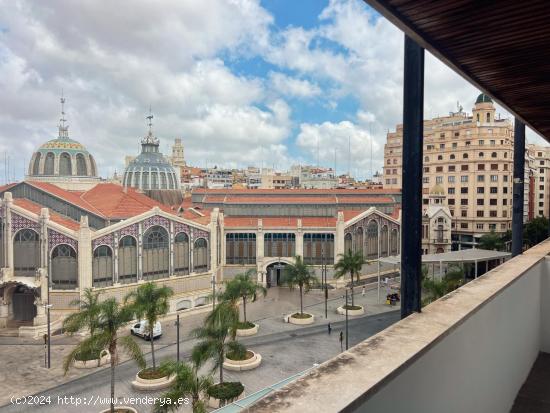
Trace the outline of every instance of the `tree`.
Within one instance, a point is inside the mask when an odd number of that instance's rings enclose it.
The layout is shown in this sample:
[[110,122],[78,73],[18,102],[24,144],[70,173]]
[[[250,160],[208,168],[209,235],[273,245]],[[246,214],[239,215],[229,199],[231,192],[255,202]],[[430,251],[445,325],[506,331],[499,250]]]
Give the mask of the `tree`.
[[83,295],[81,299],[73,300],[70,305],[79,307],[79,311],[71,314],[63,321],[63,328],[67,333],[72,334],[82,330],[87,329],[90,335],[94,335],[95,330],[97,326],[98,316],[100,308],[99,303],[99,292],[94,292],[91,288],[87,288],[83,291]]
[[89,352],[93,349],[109,350],[111,358],[110,364],[111,376],[111,402],[110,407],[111,413],[114,413],[115,387],[115,368],[118,362],[118,353],[119,345],[141,368],[145,368],[145,361],[141,349],[131,336],[118,336],[118,331],[129,323],[133,318],[133,309],[128,305],[120,305],[114,298],[110,298],[98,304],[99,307],[97,317],[96,327],[93,335],[79,343],[67,356],[64,361],[63,367],[65,375],[74,362],[77,354]]
[[432,279],[428,277],[427,272],[422,271],[422,285],[423,289],[426,294],[422,301],[424,306],[440,298],[453,291],[464,284],[464,272],[460,267],[456,266],[450,266],[446,274],[440,279]]
[[549,223],[547,217],[536,217],[524,225],[523,237],[526,244],[531,247],[539,243],[548,238],[549,227]]
[[283,273],[282,282],[283,284],[288,286],[291,290],[297,287],[299,288],[300,298],[300,314],[303,315],[303,294],[308,292],[311,288],[311,287],[319,282],[318,278],[314,274],[313,270],[308,265],[304,263],[301,256],[297,255],[294,264],[288,264],[285,268]]
[[151,347],[153,369],[156,370],[156,361],[154,349],[154,339],[153,334],[155,325],[161,316],[166,314],[169,309],[169,298],[173,295],[173,290],[166,286],[157,286],[155,283],[149,282],[139,286],[137,289],[129,293],[125,298],[125,302],[129,302],[130,306],[133,310],[136,318],[147,320],[146,330],[149,335],[149,339]]
[[238,274],[231,280],[226,283],[225,290],[221,295],[222,300],[233,302],[236,307],[238,299],[242,299],[243,305],[243,323],[247,324],[246,309],[246,304],[248,299],[254,301],[257,293],[261,293],[264,297],[267,293],[267,290],[252,279],[256,274],[256,269],[250,269],[244,273]]
[[203,361],[195,355],[192,359],[192,365],[184,362],[174,362],[174,361],[163,363],[161,368],[168,376],[175,375],[175,380],[169,390],[161,396],[163,403],[157,402],[154,409],[154,413],[162,413],[170,411],[176,411],[180,405],[181,400],[185,398],[190,398],[192,402],[192,409],[193,413],[206,413],[206,408],[205,403],[201,400],[201,396],[213,385],[211,375],[203,376],[199,376],[198,371]]
[[486,234],[481,237],[477,247],[480,249],[492,250],[501,251],[505,248],[505,244],[502,237],[498,234],[496,234],[493,229],[490,233]]
[[246,352],[246,348],[241,344],[235,340],[236,333],[239,317],[238,311],[232,303],[222,300],[206,318],[203,326],[197,328],[192,331],[192,336],[200,340],[198,344],[193,348],[192,357],[196,360],[212,359],[214,363],[212,372],[219,368],[219,375],[220,383],[223,383],[223,363],[227,352],[239,354]]
[[344,254],[339,254],[339,260],[334,266],[335,271],[334,278],[339,278],[343,277],[347,274],[351,275],[350,276],[351,282],[351,287],[352,307],[354,304],[354,295],[353,291],[354,285],[354,278],[356,277],[358,282],[360,278],[360,274],[362,267],[366,262],[363,257],[361,251],[354,252],[350,249]]

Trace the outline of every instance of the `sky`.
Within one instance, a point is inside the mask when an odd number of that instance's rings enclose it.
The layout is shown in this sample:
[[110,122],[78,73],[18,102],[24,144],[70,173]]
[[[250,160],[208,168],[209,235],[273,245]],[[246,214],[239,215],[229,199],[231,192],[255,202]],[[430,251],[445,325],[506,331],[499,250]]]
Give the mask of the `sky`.
[[[0,0],[0,182],[5,180],[8,157],[10,180],[22,179],[33,151],[45,142],[56,137],[60,114],[60,95],[63,90],[70,137],[84,144],[96,159],[101,176],[107,177],[124,169],[124,156],[139,154],[139,140],[148,132],[146,117],[152,107],[154,133],[161,141],[161,151],[168,155],[174,138],[182,138],[187,162],[194,166],[243,167],[251,165],[284,169],[296,163],[336,167],[338,173],[350,172],[360,178],[370,177],[373,171],[381,170],[386,133],[402,120],[403,33],[360,0],[229,0],[120,0],[113,2],[93,0],[53,0],[46,2],[19,0]],[[427,52],[425,72],[425,118],[446,114],[457,109],[457,101],[470,113],[479,91]],[[542,144],[543,140],[528,130],[528,141]],[[497,114],[510,116],[505,110],[497,106]]]

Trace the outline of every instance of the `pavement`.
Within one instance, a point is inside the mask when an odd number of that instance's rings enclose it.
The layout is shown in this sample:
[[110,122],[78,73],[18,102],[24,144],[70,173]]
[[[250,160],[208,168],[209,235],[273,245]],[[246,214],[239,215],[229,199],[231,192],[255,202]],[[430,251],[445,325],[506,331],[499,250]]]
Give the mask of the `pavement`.
[[[223,372],[227,380],[238,380],[243,383],[247,394],[259,390],[332,357],[340,351],[338,336],[344,325],[344,317],[336,313],[336,308],[343,304],[342,289],[329,290],[327,320],[322,290],[313,290],[304,296],[304,310],[315,315],[316,321],[313,326],[304,327],[288,324],[283,321],[283,316],[298,310],[299,302],[298,292],[282,288],[271,288],[267,296],[247,305],[247,319],[258,323],[261,327],[257,336],[241,340],[251,349],[262,354],[263,359],[261,368],[247,372]],[[76,337],[59,336],[52,339],[52,369],[44,369],[44,351],[42,343],[33,340],[10,337],[0,337],[0,362],[4,368],[0,372],[1,391],[0,400],[0,412],[25,412],[38,409],[45,412],[52,412],[73,410],[76,404],[58,397],[65,396],[86,397],[88,403],[94,400],[96,405],[78,406],[80,412],[96,412],[105,406],[100,397],[108,398],[109,392],[109,370],[103,367],[87,370],[71,369],[65,377],[61,369],[62,360],[80,338]],[[360,288],[355,288],[355,303],[366,306],[367,315],[350,320],[349,345],[356,344],[399,319],[397,308],[377,303],[377,291],[371,284],[363,296]],[[122,363],[117,368],[117,397],[132,396],[139,397],[160,395],[156,393],[134,392],[130,385],[138,369],[134,362],[128,362],[122,357]],[[154,342],[158,359],[175,358],[176,330],[174,326],[174,317],[167,317],[163,322],[163,336]],[[193,328],[201,325],[206,313],[198,314],[188,314],[181,318],[181,353],[183,357],[189,354],[195,342],[188,334]],[[43,405],[14,405],[9,402],[13,396],[40,395],[31,400],[47,403]],[[146,406],[138,400],[133,405],[141,411],[151,411],[151,406]],[[137,338],[144,352],[149,353],[150,343]],[[327,333],[327,322],[334,328],[330,337]],[[46,396],[52,397],[49,401],[44,400]]]

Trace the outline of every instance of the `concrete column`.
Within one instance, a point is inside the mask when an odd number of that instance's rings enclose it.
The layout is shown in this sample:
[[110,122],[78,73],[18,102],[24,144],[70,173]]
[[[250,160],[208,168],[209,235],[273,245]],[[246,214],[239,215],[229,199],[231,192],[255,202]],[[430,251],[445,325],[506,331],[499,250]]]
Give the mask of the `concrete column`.
[[169,224],[169,272],[169,276],[172,276],[174,273],[174,244],[175,240],[174,227],[173,221],[170,221]]
[[79,281],[79,290],[82,291],[86,288],[91,288],[93,283],[92,282],[92,250],[91,231],[88,224],[88,217],[85,215],[81,217],[79,234],[78,239],[78,259]]
[[190,255],[189,259],[190,273],[195,273],[194,264],[194,240],[195,242],[194,231],[192,227],[190,230],[190,240],[189,247]]
[[218,224],[219,208],[214,208],[211,215],[211,219],[209,224],[210,232],[210,240],[209,244],[210,248],[210,263],[212,274],[216,274],[216,279],[218,279],[218,273],[217,275],[218,265]]
[[143,267],[143,241],[142,243],[143,237],[143,233],[142,224],[140,221],[138,224],[137,249],[138,253],[137,262],[137,277],[138,283],[141,279],[142,281]]
[[113,252],[113,266],[114,264],[113,272],[113,284],[118,284],[119,282],[118,266],[119,254],[119,244],[120,236],[119,238],[119,233],[118,231],[114,233],[113,237],[114,241]]
[[71,163],[71,171],[73,176],[76,176],[77,174],[77,166],[76,155],[72,155],[71,157],[70,155]]
[[49,212],[48,208],[41,208],[39,219],[40,229],[40,267],[43,268],[47,271],[49,262],[48,239],[48,232]]
[[513,191],[513,205],[512,228],[512,257],[522,253],[523,241],[523,225],[524,203],[524,175],[525,171],[524,167],[525,163],[525,124],[516,117],[514,131],[514,156]]
[[59,170],[60,154],[55,154],[54,157],[54,175],[59,175]]
[[335,243],[334,264],[338,261],[340,254],[344,254],[345,245],[344,240],[345,235],[344,230],[344,216],[342,211],[339,211],[338,213],[336,225]]
[[5,221],[5,263],[6,269],[4,273],[5,279],[6,280],[12,279],[14,272],[14,263],[13,240],[13,236],[12,221],[11,208],[13,204],[13,201],[11,192],[5,192],[4,195]]
[[301,256],[303,259],[304,253],[304,236],[302,228],[302,221],[300,217],[297,221],[297,230],[295,234],[296,235],[295,254]]
[[256,234],[256,254],[257,270],[258,282],[263,284],[265,287],[266,283],[266,279],[265,274],[263,274],[264,247],[264,242],[263,223],[262,219],[258,219]]

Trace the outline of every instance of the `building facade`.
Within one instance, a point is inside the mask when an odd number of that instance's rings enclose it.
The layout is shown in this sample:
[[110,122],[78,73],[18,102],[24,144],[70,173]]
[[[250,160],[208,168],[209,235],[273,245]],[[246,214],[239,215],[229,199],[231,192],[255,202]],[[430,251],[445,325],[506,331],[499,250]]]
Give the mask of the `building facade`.
[[[429,189],[436,185],[441,186],[447,197],[446,201],[452,217],[451,229],[454,249],[463,248],[470,248],[476,244],[481,236],[492,231],[503,233],[511,228],[512,201],[513,153],[513,125],[509,120],[496,118],[494,104],[488,96],[482,94],[477,97],[471,116],[461,110],[446,116],[424,121],[423,204],[429,205]],[[384,148],[384,171],[383,176],[384,188],[401,188],[402,164],[402,146],[403,132],[402,125],[398,125],[396,131],[388,133],[387,142]]]

